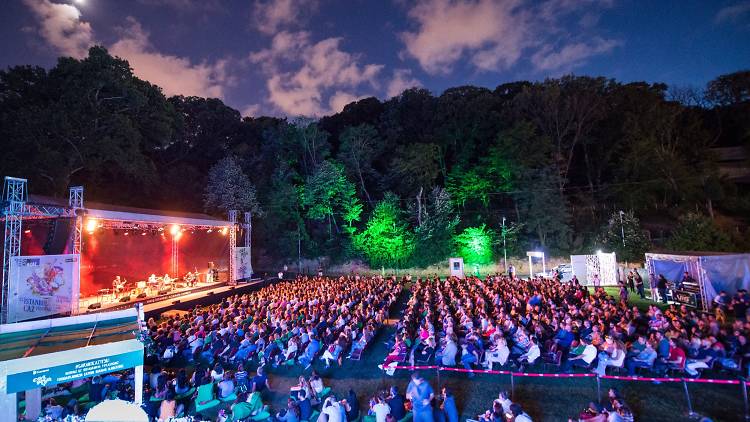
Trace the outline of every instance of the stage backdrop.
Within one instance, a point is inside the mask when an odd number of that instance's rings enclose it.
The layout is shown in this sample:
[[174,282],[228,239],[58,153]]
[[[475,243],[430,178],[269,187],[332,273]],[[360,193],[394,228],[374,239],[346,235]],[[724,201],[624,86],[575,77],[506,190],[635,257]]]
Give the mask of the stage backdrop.
[[214,262],[215,268],[228,269],[229,237],[216,231],[208,232],[183,232],[178,242],[179,250],[178,257],[179,269],[178,274],[171,274],[171,236],[168,234],[131,232],[126,237],[123,232],[103,229],[96,231],[92,234],[84,233],[81,279],[81,294],[85,296],[95,295],[101,288],[111,288],[114,277],[118,275],[132,284],[140,280],[146,280],[150,274],[163,275],[169,273],[171,277],[182,276],[188,272],[196,271],[205,274],[209,262]]
[[16,322],[58,314],[68,314],[78,308],[79,276],[79,256],[72,254],[66,255],[22,256],[13,258],[10,267],[10,280],[9,321]]

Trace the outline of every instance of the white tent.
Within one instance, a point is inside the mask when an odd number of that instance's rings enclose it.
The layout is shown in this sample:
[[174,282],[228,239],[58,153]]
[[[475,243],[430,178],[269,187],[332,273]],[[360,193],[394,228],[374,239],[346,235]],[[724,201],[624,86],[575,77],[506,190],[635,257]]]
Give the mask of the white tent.
[[618,285],[618,274],[617,261],[615,253],[603,253],[599,252],[591,255],[571,255],[571,264],[573,275],[575,275],[581,284],[588,285],[593,285],[595,276],[599,276],[599,285],[604,286]]

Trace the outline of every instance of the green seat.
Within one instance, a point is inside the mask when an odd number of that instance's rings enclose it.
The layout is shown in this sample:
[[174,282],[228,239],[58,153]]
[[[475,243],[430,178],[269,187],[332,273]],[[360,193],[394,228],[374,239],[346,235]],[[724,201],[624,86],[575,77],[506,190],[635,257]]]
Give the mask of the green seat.
[[158,398],[152,395],[149,400],[149,401],[154,402],[160,402],[164,400],[164,398]]
[[404,417],[397,422],[409,422],[413,420],[413,416],[412,412],[408,412]]
[[188,391],[182,394],[178,395],[175,396],[175,400],[180,401],[178,400],[183,400],[193,395],[196,389],[194,388],[196,387],[191,387]]
[[77,399],[77,402],[88,402],[89,400],[89,393],[85,393]]
[[365,415],[363,418],[363,422],[374,422],[376,421],[376,417],[373,415]]
[[73,395],[74,396],[81,393],[85,393],[89,391],[90,385],[89,381],[69,390],[72,396]]
[[321,400],[328,396],[331,392],[332,391],[331,387],[325,387],[318,396],[318,399]]
[[219,400],[224,403],[229,403],[234,402],[237,398],[237,397],[236,393],[233,393],[231,394],[225,398],[223,398],[219,397]]
[[194,402],[196,408],[196,412],[201,413],[205,410],[212,408],[216,406],[221,403],[220,401],[215,398],[213,390],[214,387],[213,384],[206,384],[198,387],[197,392],[197,396]]

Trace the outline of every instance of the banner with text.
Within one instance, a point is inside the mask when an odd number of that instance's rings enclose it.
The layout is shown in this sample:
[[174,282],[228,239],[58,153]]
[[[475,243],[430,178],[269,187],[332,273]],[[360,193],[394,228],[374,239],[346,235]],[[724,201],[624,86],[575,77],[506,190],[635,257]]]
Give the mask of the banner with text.
[[128,369],[136,366],[143,365],[143,350],[136,350],[103,358],[84,360],[63,365],[12,374],[7,375],[7,394],[43,387],[50,387],[62,383]]
[[62,255],[28,256],[14,257],[11,262],[10,269],[10,292],[8,320],[12,323],[57,314],[71,314],[78,305],[79,288],[80,256],[74,254]]
[[251,277],[253,271],[252,269],[250,247],[236,247],[233,252],[235,255],[235,266],[233,270],[233,279],[234,281],[246,279]]

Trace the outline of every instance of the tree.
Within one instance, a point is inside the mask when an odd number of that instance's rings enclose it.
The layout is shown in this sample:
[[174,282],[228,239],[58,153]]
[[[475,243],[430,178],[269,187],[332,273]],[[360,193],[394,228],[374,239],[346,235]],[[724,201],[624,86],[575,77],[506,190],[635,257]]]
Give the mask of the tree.
[[378,174],[372,167],[372,163],[381,145],[376,131],[373,126],[367,124],[346,128],[340,137],[341,146],[338,157],[344,164],[351,175],[358,180],[361,190],[370,206],[374,205],[366,186],[365,178],[373,177],[377,178]]
[[228,156],[216,163],[210,170],[204,196],[204,208],[210,212],[237,210],[243,212],[249,212],[255,215],[262,215],[262,210],[257,200],[255,188],[249,178],[243,171],[236,158],[232,156]]
[[558,250],[566,250],[570,245],[571,230],[569,224],[570,218],[565,197],[560,194],[556,180],[557,174],[551,170],[546,168],[526,172],[519,181],[520,189],[513,194],[519,210],[520,221],[527,229],[528,234],[536,238],[540,247],[545,248],[554,247]]
[[604,113],[604,93],[609,83],[605,78],[577,77],[569,75],[558,79],[549,79],[526,88],[515,99],[515,105],[523,117],[534,123],[539,131],[551,139],[554,146],[553,162],[557,173],[557,181],[560,194],[564,195],[564,189],[569,179],[569,172],[578,146],[602,117]]
[[[607,223],[602,227],[599,235],[597,241],[602,247],[609,251],[614,251],[619,259],[632,262],[643,260],[645,254],[651,246],[649,240],[641,226],[639,220],[632,211],[621,213],[616,211],[611,215]],[[624,245],[623,242],[623,232],[624,234]]]
[[476,227],[467,227],[461,233],[454,237],[457,254],[465,260],[467,264],[487,264],[492,262],[493,254],[492,246],[496,237],[495,232],[483,225]]
[[158,183],[151,152],[168,145],[176,115],[159,88],[135,77],[127,61],[113,57],[103,47],[92,47],[85,59],[61,58],[49,72],[37,67],[16,67],[0,72],[0,142],[3,150],[0,165],[4,170],[18,176],[28,178],[38,192],[60,195],[70,184],[84,184],[88,194],[129,201],[144,197],[143,192],[154,192]]
[[449,257],[453,250],[452,240],[455,233],[455,229],[461,219],[455,212],[450,194],[444,188],[434,187],[425,205],[421,207],[412,207],[412,211],[421,212],[421,216],[417,216],[415,226],[415,247],[412,261],[416,266],[425,267],[444,260]]
[[332,160],[326,160],[319,165],[313,175],[308,177],[301,191],[301,204],[307,209],[306,217],[315,220],[321,220],[328,219],[329,225],[329,238],[332,234],[331,225],[335,226],[338,233],[338,226],[334,215],[340,213],[351,227],[354,221],[358,221],[362,208],[356,197],[356,189],[353,183],[347,179],[343,165]]
[[715,104],[724,105],[737,104],[750,101],[750,70],[745,70],[723,75],[722,75],[708,83],[706,95],[709,100]]
[[720,252],[732,251],[733,246],[728,235],[719,228],[713,220],[699,213],[690,212],[679,217],[677,226],[670,237],[667,242],[667,247],[675,251],[702,251],[711,252],[715,251]]
[[400,266],[407,261],[413,252],[414,244],[413,234],[409,231],[408,226],[403,219],[403,213],[399,205],[399,198],[388,191],[383,199],[376,206],[368,220],[365,229],[354,236],[354,246],[366,256],[371,265],[376,266],[395,265]]

